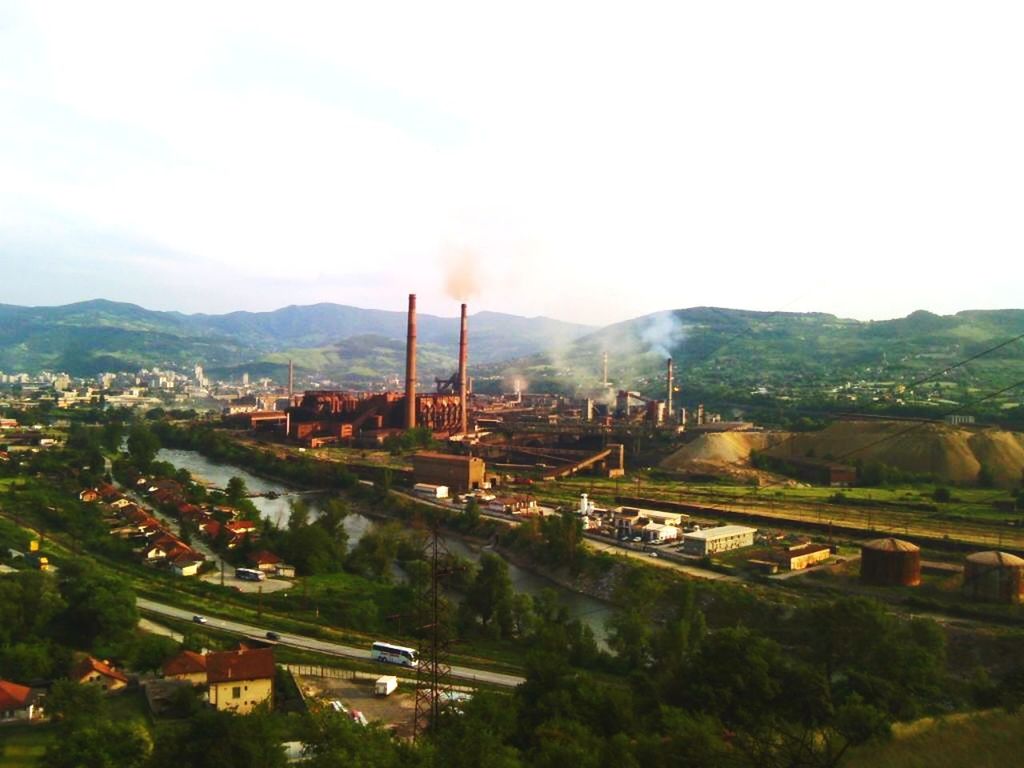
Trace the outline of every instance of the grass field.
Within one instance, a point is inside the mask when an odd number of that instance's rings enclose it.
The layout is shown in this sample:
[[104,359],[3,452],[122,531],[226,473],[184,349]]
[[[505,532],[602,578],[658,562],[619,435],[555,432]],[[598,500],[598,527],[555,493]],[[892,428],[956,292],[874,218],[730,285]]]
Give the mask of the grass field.
[[9,725],[0,727],[0,768],[28,768],[43,764],[43,757],[47,747],[56,738],[53,726],[45,725]]
[[1000,711],[924,721],[896,730],[893,739],[883,744],[866,746],[851,751],[842,765],[846,768],[991,768],[1019,765],[1024,754],[1024,713],[1010,714]]

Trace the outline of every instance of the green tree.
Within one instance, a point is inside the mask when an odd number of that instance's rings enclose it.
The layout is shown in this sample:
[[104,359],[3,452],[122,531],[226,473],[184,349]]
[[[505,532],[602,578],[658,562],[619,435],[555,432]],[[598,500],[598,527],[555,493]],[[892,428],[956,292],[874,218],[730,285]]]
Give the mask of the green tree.
[[106,704],[101,689],[92,685],[82,685],[66,679],[55,681],[48,694],[46,701],[46,713],[56,722],[67,723],[73,726],[96,719],[103,719],[106,715]]
[[60,592],[67,606],[57,619],[63,629],[65,641],[77,647],[87,649],[101,648],[108,651],[115,645],[123,642],[131,636],[138,622],[138,615],[134,592],[127,583],[115,577],[103,574],[84,561],[69,560],[63,564],[60,576]]
[[246,484],[242,478],[233,475],[229,480],[225,492],[228,503],[233,506],[237,506],[240,502],[246,498],[247,492]]
[[152,430],[143,422],[135,422],[131,428],[127,442],[128,453],[136,466],[140,471],[147,472],[161,447],[158,439]]
[[400,768],[409,765],[408,748],[404,748],[384,731],[375,726],[365,727],[356,724],[346,716],[329,710],[322,710],[308,715],[305,728],[304,741],[306,745],[303,764],[312,768],[334,768],[338,766],[359,766],[363,768]]
[[153,745],[148,733],[141,723],[116,723],[106,719],[92,719],[77,724],[74,728],[60,729],[57,741],[48,748],[44,763],[55,768],[140,768],[145,765]]
[[260,710],[245,716],[205,708],[178,726],[159,730],[149,768],[180,768],[185,765],[191,768],[283,768],[287,765],[282,745],[281,723],[267,712]]
[[513,591],[506,562],[496,555],[484,552],[481,557],[478,572],[466,595],[465,603],[476,615],[485,629],[493,628],[492,633],[497,636],[510,637],[514,631],[512,607]]

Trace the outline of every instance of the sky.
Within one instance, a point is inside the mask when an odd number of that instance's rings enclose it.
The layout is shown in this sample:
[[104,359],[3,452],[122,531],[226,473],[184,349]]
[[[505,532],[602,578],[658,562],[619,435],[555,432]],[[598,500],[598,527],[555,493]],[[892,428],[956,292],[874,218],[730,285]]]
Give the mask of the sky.
[[54,2],[0,2],[0,304],[53,305],[101,297],[163,310],[222,312],[327,302],[400,310],[413,291],[423,312],[455,316],[459,305],[601,325],[664,309],[706,305],[777,311],[822,311],[862,319],[899,317],[919,308],[939,312],[1024,306],[1024,5],[1018,2],[875,2],[467,3]]

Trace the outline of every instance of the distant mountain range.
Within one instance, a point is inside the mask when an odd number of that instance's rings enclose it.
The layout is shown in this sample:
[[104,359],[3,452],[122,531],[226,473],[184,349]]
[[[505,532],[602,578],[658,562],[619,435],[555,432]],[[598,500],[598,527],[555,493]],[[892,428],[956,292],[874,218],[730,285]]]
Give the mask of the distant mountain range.
[[[602,379],[602,353],[609,354],[609,378],[615,386],[629,386],[663,398],[666,358],[673,357],[677,381],[684,392],[715,393],[765,391],[803,396],[859,382],[911,382],[920,376],[937,372],[1024,333],[1024,310],[963,311],[946,317],[919,310],[901,319],[862,322],[823,313],[762,312],[708,307],[697,307],[656,313],[602,328],[558,350],[484,369],[494,377],[522,376],[534,390],[590,390]],[[956,387],[961,402],[1024,380],[1024,340],[1018,340],[938,377],[946,388]],[[1024,401],[1024,391],[1013,391],[1006,397]]]
[[[513,377],[522,378],[530,389],[580,393],[600,388],[603,353],[608,352],[611,383],[662,397],[666,357],[673,357],[682,396],[758,392],[803,399],[856,382],[907,382],[957,363],[1024,332],[1024,310],[965,311],[944,317],[920,310],[898,320],[864,322],[822,313],[763,312],[709,307],[696,307],[655,313],[599,329],[550,319],[481,312],[470,316],[470,366],[480,392],[507,387]],[[330,304],[286,307],[272,312],[238,312],[216,315],[152,311],[130,304],[98,300],[57,307],[0,306],[0,371],[66,371],[75,375],[158,366],[191,366],[200,362],[213,376],[269,376],[283,382],[289,358],[306,375],[316,374],[352,386],[404,374],[405,313]],[[952,400],[962,402],[1024,379],[1024,341],[1019,340],[945,373],[940,380]],[[449,376],[455,369],[460,320],[419,313],[419,365],[422,380]],[[1024,392],[1012,391],[1006,398],[1024,400]]]
[[[330,304],[291,306],[270,312],[239,312],[217,315],[151,311],[133,304],[95,300],[56,307],[25,307],[0,304],[0,370],[8,372],[49,370],[81,375],[156,366],[189,366],[199,363],[212,372],[248,369],[252,375],[278,375],[291,357],[300,368],[336,376],[357,372],[359,377],[372,378],[404,371],[405,313]],[[473,363],[486,363],[539,353],[554,344],[565,344],[595,329],[542,317],[530,318],[491,312],[481,312],[470,316],[470,349]],[[456,364],[460,320],[419,313],[418,320],[420,370],[424,376],[449,375]]]

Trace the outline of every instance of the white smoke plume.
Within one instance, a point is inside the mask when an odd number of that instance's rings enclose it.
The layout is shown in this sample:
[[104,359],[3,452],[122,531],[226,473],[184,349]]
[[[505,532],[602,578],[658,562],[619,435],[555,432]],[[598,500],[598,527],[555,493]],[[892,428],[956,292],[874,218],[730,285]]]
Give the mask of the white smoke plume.
[[685,341],[686,329],[672,310],[653,314],[640,332],[641,339],[650,349],[654,353],[663,358],[672,357],[672,350],[680,345]]
[[480,292],[482,286],[481,271],[482,258],[478,252],[471,248],[465,246],[445,245],[440,256],[441,263],[444,274],[444,286],[446,294],[450,297],[460,302],[465,301]]

